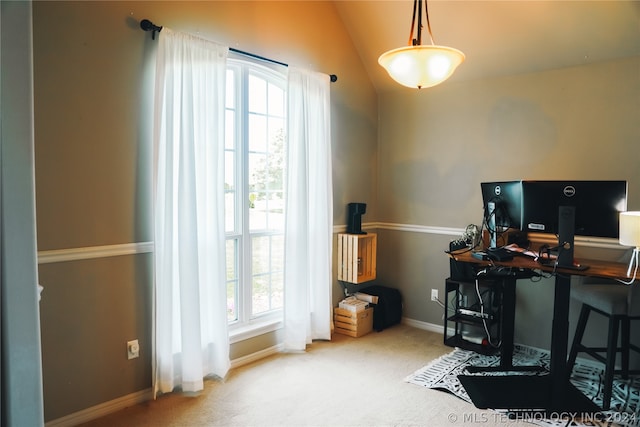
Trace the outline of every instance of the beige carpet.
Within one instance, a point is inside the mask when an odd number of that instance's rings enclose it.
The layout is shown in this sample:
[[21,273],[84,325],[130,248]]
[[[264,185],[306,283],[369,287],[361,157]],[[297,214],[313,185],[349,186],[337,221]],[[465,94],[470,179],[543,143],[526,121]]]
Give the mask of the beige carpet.
[[442,335],[403,325],[398,325],[378,333],[374,332],[357,339],[335,334],[331,342],[316,342],[304,353],[275,355],[231,371],[224,381],[207,380],[205,389],[199,396],[191,397],[174,393],[85,424],[85,426],[178,426],[182,427],[203,426],[460,426],[478,423],[485,425],[532,426],[520,421],[506,420],[492,411],[481,410],[448,393],[424,388],[404,381],[406,377],[432,360],[453,350],[442,344]]

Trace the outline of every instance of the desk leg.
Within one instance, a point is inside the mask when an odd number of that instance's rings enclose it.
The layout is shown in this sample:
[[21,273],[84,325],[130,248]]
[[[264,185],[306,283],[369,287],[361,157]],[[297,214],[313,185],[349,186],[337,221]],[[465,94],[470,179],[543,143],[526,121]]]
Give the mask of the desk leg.
[[555,278],[555,286],[554,307],[550,354],[550,372],[552,384],[552,393],[553,397],[552,401],[557,401],[562,400],[566,386],[567,353],[569,322],[570,289],[571,281],[571,277],[558,274]]
[[554,410],[567,410],[593,413],[601,410],[583,394],[575,388],[568,379],[567,364],[567,352],[569,329],[569,314],[571,283],[571,277],[567,275],[557,274],[555,280],[554,313],[552,328],[550,363],[550,403],[549,407]]
[[512,277],[502,279],[502,290],[503,294],[502,298],[501,329],[501,336],[502,342],[500,367],[507,370],[513,367],[514,335],[515,316],[516,294],[516,279]]
[[516,288],[517,278],[514,276],[503,277],[500,284],[502,293],[502,303],[500,331],[501,344],[500,361],[500,365],[491,367],[475,366],[467,367],[467,371],[471,373],[484,372],[524,371],[543,371],[544,368],[537,366],[520,366],[514,367],[513,363],[516,297]]
[[[601,410],[567,380],[567,355],[569,320],[570,277],[557,275],[555,285],[550,362],[550,371],[548,375],[538,376],[528,376],[516,375],[494,376],[461,375],[457,376],[475,406],[479,408],[485,408],[540,411],[548,413],[567,411],[572,412],[593,413]],[[509,288],[515,293],[515,284],[505,283],[505,294],[508,299]],[[512,356],[512,351],[504,354],[501,363],[513,362],[508,355]],[[513,341],[512,331],[503,338],[510,336]],[[513,346],[505,345],[505,349]]]

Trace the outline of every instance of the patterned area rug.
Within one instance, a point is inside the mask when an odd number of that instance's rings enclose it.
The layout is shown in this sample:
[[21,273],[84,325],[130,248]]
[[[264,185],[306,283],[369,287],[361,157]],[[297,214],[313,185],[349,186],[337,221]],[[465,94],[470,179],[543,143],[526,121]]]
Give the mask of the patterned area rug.
[[[544,418],[538,414],[524,415],[521,419],[543,427],[578,426],[613,426],[636,427],[640,426],[640,378],[633,377],[628,380],[614,379],[611,404],[611,410],[602,412],[586,418],[576,419],[569,419],[562,414],[552,418]],[[405,381],[420,386],[447,391],[470,403],[470,398],[456,377],[461,374],[469,374],[466,369],[469,366],[499,366],[499,356],[486,356],[470,351],[457,348],[450,353],[445,355],[407,377]],[[570,380],[578,389],[599,406],[602,402],[601,380],[604,374],[604,368],[602,364],[581,359],[577,360]],[[514,349],[513,364],[517,366],[537,365],[549,368],[549,352],[525,346],[516,345]]]

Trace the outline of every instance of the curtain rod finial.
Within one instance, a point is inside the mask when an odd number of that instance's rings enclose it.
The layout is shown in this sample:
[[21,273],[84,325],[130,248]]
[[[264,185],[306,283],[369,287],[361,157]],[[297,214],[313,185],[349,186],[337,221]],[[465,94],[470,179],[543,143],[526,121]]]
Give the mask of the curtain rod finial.
[[140,28],[145,31],[152,31],[152,39],[155,39],[155,36],[156,32],[160,32],[161,31],[163,27],[162,26],[158,26],[154,24],[149,20],[147,19],[143,19],[140,23]]

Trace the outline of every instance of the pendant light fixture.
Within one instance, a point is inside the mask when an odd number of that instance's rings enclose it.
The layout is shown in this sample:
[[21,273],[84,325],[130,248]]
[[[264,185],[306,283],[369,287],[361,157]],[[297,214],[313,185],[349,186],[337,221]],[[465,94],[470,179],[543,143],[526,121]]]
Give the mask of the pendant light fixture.
[[[431,45],[422,45],[422,6],[423,0],[414,0],[413,16],[408,46],[394,49],[384,53],[379,57],[378,62],[396,82],[411,88],[425,88],[437,85],[449,78],[455,70],[465,59],[465,55],[457,49],[449,47],[435,45],[430,25],[427,2],[424,0],[426,21],[431,43]],[[414,31],[417,19],[417,35],[414,39]]]

